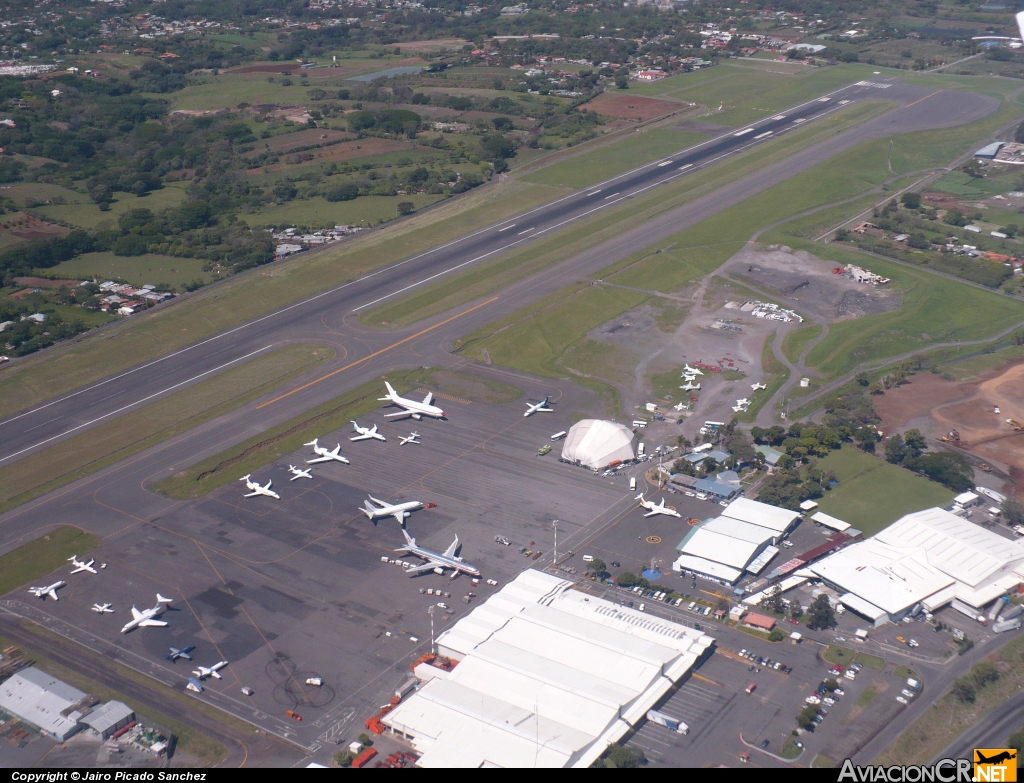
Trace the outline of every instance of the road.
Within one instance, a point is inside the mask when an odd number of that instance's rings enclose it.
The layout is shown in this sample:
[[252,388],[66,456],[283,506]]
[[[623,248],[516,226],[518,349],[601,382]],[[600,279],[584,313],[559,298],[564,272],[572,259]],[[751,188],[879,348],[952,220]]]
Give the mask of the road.
[[[324,373],[403,346],[407,339],[430,331],[433,344],[471,331],[605,266],[740,201],[863,140],[893,133],[955,125],[987,115],[999,104],[993,99],[966,93],[925,90],[889,82],[857,83],[688,149],[392,265],[92,385],[0,421],[0,466],[110,419],[292,339],[325,339],[336,343],[339,332],[354,339],[344,341],[340,359]],[[637,230],[619,236],[503,292],[498,306],[490,302],[471,318],[450,313],[409,330],[388,332],[360,328],[351,316],[388,299],[489,258],[523,246],[544,235],[760,143],[840,108],[840,104],[868,98],[890,99],[903,106],[732,183],[707,196],[670,211]]]
[[936,757],[935,761],[945,758],[966,758],[973,759],[973,748],[1003,748],[1010,735],[1024,728],[1024,692],[1018,692],[984,718],[976,725],[967,731]]

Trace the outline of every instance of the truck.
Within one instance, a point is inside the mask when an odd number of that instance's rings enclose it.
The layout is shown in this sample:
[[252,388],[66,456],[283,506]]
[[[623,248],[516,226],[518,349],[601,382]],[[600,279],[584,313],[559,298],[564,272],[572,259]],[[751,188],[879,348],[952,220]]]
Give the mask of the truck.
[[921,687],[920,682],[913,678],[908,678],[906,682],[908,689],[915,691],[919,691]]
[[643,457],[645,453],[645,446],[643,442],[638,443],[638,456]]
[[552,435],[551,438],[552,441],[557,441],[567,436],[567,431],[561,431]]
[[756,688],[756,683],[749,683],[745,690],[747,694],[752,694],[753,692]]
[[659,711],[651,709],[647,713],[647,719],[652,722],[666,727],[680,734],[686,735],[689,730],[688,726],[680,720]]
[[636,477],[631,477],[630,480],[629,488],[631,492],[636,491],[636,486],[637,484]]

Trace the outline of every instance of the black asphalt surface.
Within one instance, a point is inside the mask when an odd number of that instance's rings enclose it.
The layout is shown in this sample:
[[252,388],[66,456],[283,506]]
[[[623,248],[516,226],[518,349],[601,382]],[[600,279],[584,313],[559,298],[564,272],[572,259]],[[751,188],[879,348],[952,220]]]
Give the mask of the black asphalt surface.
[[[423,329],[423,324],[409,330],[389,332],[362,329],[348,316],[475,263],[526,244],[531,240],[774,137],[859,99],[889,99],[904,107],[866,123],[671,212],[638,229],[592,249],[504,292],[499,307],[490,306],[437,330],[450,319],[451,313],[429,322],[431,346],[466,333],[610,263],[721,210],[864,139],[893,133],[963,124],[997,109],[998,101],[971,93],[926,90],[888,81],[853,84],[752,125],[709,140],[688,149],[385,268],[82,389],[0,421],[0,466],[224,369],[290,339],[323,339],[336,344],[338,332],[360,337],[339,351],[348,364],[394,345]],[[383,359],[375,357],[372,371],[345,376],[348,387],[381,373]],[[326,373],[344,363],[339,359]],[[331,383],[332,397],[339,389]]]

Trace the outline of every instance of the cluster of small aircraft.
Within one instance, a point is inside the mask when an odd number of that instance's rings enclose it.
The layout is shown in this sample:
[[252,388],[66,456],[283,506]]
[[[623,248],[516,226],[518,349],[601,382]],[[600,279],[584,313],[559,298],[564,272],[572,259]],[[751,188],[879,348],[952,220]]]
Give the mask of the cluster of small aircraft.
[[[28,592],[39,598],[43,598],[50,597],[55,601],[59,600],[57,590],[67,585],[67,581],[60,580],[48,586],[36,587],[30,587]],[[88,571],[93,574],[98,574],[98,571],[93,567],[95,563],[95,559],[91,559],[88,563],[78,560],[77,555],[73,555],[67,560],[73,564],[73,570],[69,573],[74,574]],[[106,568],[106,563],[102,563],[99,568]]]
[[[751,403],[751,400],[747,398],[743,398],[736,401],[737,405],[732,408],[734,412],[745,412]],[[752,383],[751,388],[753,392],[766,389],[766,384],[762,383]]]
[[685,384],[678,387],[686,391],[698,391],[702,388],[700,382],[696,382],[697,376],[703,376],[703,372],[697,368],[692,367],[686,362],[681,377],[685,380]]

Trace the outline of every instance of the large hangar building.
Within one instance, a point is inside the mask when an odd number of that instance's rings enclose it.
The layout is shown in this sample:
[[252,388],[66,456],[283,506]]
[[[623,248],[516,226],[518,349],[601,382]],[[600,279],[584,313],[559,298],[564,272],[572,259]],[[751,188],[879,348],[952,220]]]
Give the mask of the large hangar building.
[[566,461],[582,465],[595,470],[607,467],[611,462],[634,460],[637,455],[637,440],[634,432],[624,425],[610,421],[591,419],[584,419],[572,426],[563,444],[561,458]]

